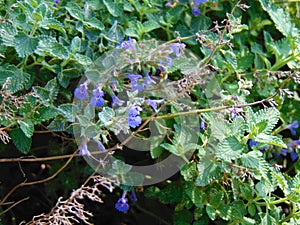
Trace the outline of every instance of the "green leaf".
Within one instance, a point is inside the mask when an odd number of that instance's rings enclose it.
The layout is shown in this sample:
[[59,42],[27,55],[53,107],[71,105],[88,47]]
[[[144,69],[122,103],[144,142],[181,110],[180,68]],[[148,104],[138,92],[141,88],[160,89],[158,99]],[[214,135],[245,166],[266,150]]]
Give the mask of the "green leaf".
[[241,157],[241,159],[242,165],[248,168],[258,169],[260,165],[260,158],[262,157],[262,153],[258,151],[251,151],[246,154],[243,154]]
[[72,53],[80,52],[81,46],[81,39],[77,36],[75,36],[72,40],[71,45],[71,49]]
[[180,172],[183,177],[185,181],[193,181],[197,176],[197,164],[194,162],[190,162],[192,163],[188,163],[183,166],[183,168],[181,168]]
[[32,121],[31,120],[27,120],[21,121],[23,120],[19,120],[17,121],[20,126],[20,128],[23,132],[27,138],[31,138],[33,134],[34,130],[34,125]]
[[268,144],[269,145],[273,145],[283,148],[287,148],[286,144],[283,141],[280,137],[269,135],[262,133],[258,134],[255,138],[255,142],[256,141],[260,143]]
[[119,17],[122,14],[123,10],[122,11],[123,7],[123,4],[120,2],[117,3],[110,0],[103,0],[103,2],[105,5],[110,14],[115,17]]
[[88,57],[84,55],[77,53],[74,54],[74,59],[80,64],[84,66],[88,66],[88,65],[92,64],[92,60]]
[[147,33],[153,30],[160,28],[160,25],[156,22],[152,20],[150,21],[145,21],[143,24],[143,32],[146,33]]
[[261,220],[260,224],[268,225],[272,225],[277,224],[277,223],[276,219],[271,216],[270,214],[266,213],[259,213],[260,218],[261,216]]
[[40,106],[37,110],[33,115],[31,118],[34,124],[36,125],[49,120],[55,117],[58,113],[57,109],[52,107]]
[[80,21],[83,21],[84,19],[84,14],[82,9],[74,2],[68,2],[66,6],[65,7],[67,11],[68,11],[71,16]]
[[18,69],[13,65],[8,65],[4,67],[0,67],[0,81],[2,84],[5,83],[9,78],[8,86],[7,84],[7,89],[14,93],[23,89],[30,81],[31,75],[27,73],[24,73],[22,69]]
[[242,150],[244,149],[244,146],[238,141],[236,137],[232,136],[230,137],[228,137],[221,141],[217,146],[216,152],[215,153],[218,158],[228,162],[231,162],[231,160],[234,160],[241,157]]
[[189,196],[190,199],[197,208],[203,208],[203,202],[202,204],[203,197],[202,197],[204,193],[200,190],[200,188],[196,186],[192,183],[186,183],[185,189],[185,193]]
[[120,160],[115,160],[112,164],[112,168],[109,172],[110,175],[121,175],[126,174],[131,170],[132,166],[127,164]]
[[56,41],[55,39],[51,38],[44,38],[39,41],[37,49],[34,51],[39,55],[43,56],[47,55],[60,59],[66,59],[69,57],[69,53],[66,47]]
[[104,30],[105,28],[105,27],[101,21],[96,18],[92,17],[94,18],[89,19],[89,21],[84,21],[84,25],[88,27],[89,28],[94,28],[98,30]]
[[197,165],[198,171],[198,177],[196,178],[195,185],[200,186],[205,186],[207,185],[211,182],[216,179],[218,179],[222,176],[221,172],[222,172],[221,168],[215,163],[217,162],[211,161],[211,160],[208,156],[204,157],[199,161]]
[[57,20],[53,18],[46,18],[42,20],[39,24],[41,27],[48,30],[49,29],[53,29],[58,31],[62,33],[66,33],[66,32],[63,25]]
[[18,150],[24,154],[26,154],[30,151],[32,140],[26,136],[20,128],[16,128],[18,129],[14,129],[9,132],[11,139],[12,137],[13,142],[18,149]]
[[34,37],[30,37],[22,32],[21,32],[16,36],[15,37],[15,48],[17,53],[19,57],[24,57],[34,52],[38,45],[38,38]]
[[53,79],[48,81],[45,87],[41,87],[37,86],[33,87],[33,88],[41,102],[46,106],[49,106],[56,98],[58,94],[59,90],[58,84],[57,83],[57,79],[55,78]]
[[109,107],[103,107],[102,111],[98,113],[99,120],[104,124],[104,126],[110,125],[111,124],[114,117],[115,117],[115,113],[113,109]]
[[49,130],[56,131],[65,131],[67,129],[68,125],[66,119],[60,117],[56,117],[47,127]]
[[65,103],[67,104],[63,104],[58,107],[58,110],[61,115],[66,118],[67,121],[71,122],[75,122],[76,113],[78,112],[78,107],[76,107],[76,105],[69,103]]
[[296,27],[294,23],[293,24],[289,14],[288,15],[288,11],[286,11],[282,8],[278,8],[271,0],[260,0],[262,7],[270,16],[274,23],[276,27],[284,36],[289,37],[291,38],[296,37],[299,35],[299,31]]

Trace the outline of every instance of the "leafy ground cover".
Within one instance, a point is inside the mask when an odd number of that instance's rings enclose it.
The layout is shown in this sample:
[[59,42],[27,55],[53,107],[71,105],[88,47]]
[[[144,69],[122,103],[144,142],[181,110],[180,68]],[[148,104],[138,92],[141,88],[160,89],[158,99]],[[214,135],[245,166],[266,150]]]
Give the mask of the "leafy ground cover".
[[217,0],[200,1],[116,0],[63,1],[22,0],[18,1],[2,1],[0,5],[0,124],[1,154],[0,193],[0,224],[194,224],[300,224],[299,125],[299,54],[299,2],[293,1],[256,0],[252,1]]

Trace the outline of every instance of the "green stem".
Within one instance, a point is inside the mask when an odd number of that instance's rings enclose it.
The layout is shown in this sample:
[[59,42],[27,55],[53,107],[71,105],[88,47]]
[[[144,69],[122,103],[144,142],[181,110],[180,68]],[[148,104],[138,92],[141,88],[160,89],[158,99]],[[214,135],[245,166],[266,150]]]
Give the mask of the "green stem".
[[286,198],[283,198],[273,201],[269,203],[263,202],[255,202],[256,205],[263,206],[267,206],[271,205],[269,206],[275,205],[286,202],[288,199],[289,201],[288,197],[284,197]]
[[272,71],[276,71],[284,66],[290,61],[296,59],[296,56],[297,58],[300,54],[300,51],[299,53],[295,55],[293,54],[282,60],[280,60],[273,65],[270,69]]

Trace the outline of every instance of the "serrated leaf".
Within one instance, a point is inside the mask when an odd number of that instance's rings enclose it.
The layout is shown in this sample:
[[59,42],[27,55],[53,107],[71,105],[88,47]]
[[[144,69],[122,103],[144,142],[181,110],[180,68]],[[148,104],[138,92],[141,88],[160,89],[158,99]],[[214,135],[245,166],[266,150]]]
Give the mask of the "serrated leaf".
[[200,186],[205,186],[207,185],[214,180],[220,178],[222,174],[221,173],[222,171],[220,167],[213,161],[211,161],[211,159],[207,157],[203,157],[201,161],[199,161],[197,165],[198,171],[198,175],[195,182],[195,185]]
[[104,126],[106,126],[110,124],[115,115],[115,113],[113,109],[109,107],[103,107],[102,111],[98,113],[99,120],[104,123]]
[[19,125],[21,130],[22,130],[26,137],[31,138],[33,134],[34,130],[34,125],[32,121],[30,120],[25,120],[23,121],[19,120],[17,121]]
[[185,187],[185,192],[189,197],[190,199],[197,208],[203,208],[202,198],[203,192],[196,186],[192,183],[187,183],[187,185]]
[[228,137],[221,141],[217,146],[217,148],[215,152],[216,156],[220,159],[223,159],[224,161],[231,162],[231,160],[234,160],[241,157],[241,154],[244,147],[237,139],[236,137],[232,136],[230,137]]
[[112,164],[112,168],[109,172],[110,175],[120,175],[125,174],[129,172],[131,170],[132,166],[127,164],[120,160],[115,160]]
[[160,25],[156,22],[152,20],[150,21],[145,21],[143,24],[143,31],[146,33],[156,29],[160,28]]
[[38,45],[38,38],[34,37],[30,37],[22,32],[21,33],[17,33],[19,34],[15,36],[15,48],[17,53],[19,57],[24,57],[34,52]]
[[123,4],[114,2],[110,0],[103,0],[103,2],[105,5],[110,14],[115,17],[118,17],[122,14]]
[[41,56],[47,55],[60,59],[67,59],[69,55],[67,48],[60,43],[58,43],[55,39],[49,38],[44,38],[46,39],[42,39],[38,42],[38,46],[36,50],[34,51],[39,55],[43,55]]
[[296,37],[299,35],[299,31],[296,27],[294,23],[292,23],[290,16],[286,10],[285,12],[283,8],[278,8],[274,3],[269,0],[260,0],[260,2],[262,6],[263,9],[268,13],[275,24],[276,27],[284,36],[294,38],[292,37]]
[[83,11],[76,3],[72,2],[68,2],[66,7],[65,7],[67,11],[68,11],[71,16],[80,21],[83,21],[84,19],[84,15]]
[[79,63],[84,66],[88,66],[88,65],[92,64],[92,60],[88,57],[84,55],[77,53],[74,54],[74,59]]
[[106,28],[105,27],[101,21],[96,18],[92,17],[94,18],[92,18],[88,21],[84,21],[84,25],[88,27],[89,28],[94,28],[98,30],[102,30]]
[[242,165],[248,168],[258,169],[260,164],[260,158],[262,157],[262,153],[257,151],[252,151],[250,152],[246,153],[248,154],[243,154],[241,158]]
[[58,110],[61,115],[66,118],[67,121],[71,122],[75,122],[75,117],[78,110],[77,106],[74,106],[76,105],[69,103],[65,103],[67,104],[63,104],[58,107]]
[[20,128],[16,129],[14,129],[9,132],[11,139],[12,137],[13,142],[20,152],[26,154],[30,151],[32,140],[26,136]]
[[41,27],[48,30],[49,29],[53,29],[58,31],[62,33],[66,33],[66,32],[63,25],[57,20],[53,18],[47,18],[43,20],[42,20],[39,24]]
[[54,118],[58,113],[56,109],[51,107],[41,106],[43,107],[39,107],[32,117],[32,120],[35,125],[49,120]]
[[67,126],[67,121],[63,118],[56,117],[47,127],[49,130],[56,131],[65,131],[67,129],[68,125]]
[[262,143],[270,145],[274,145],[282,148],[287,148],[286,144],[282,141],[282,139],[276,136],[268,135],[263,133],[259,133],[261,134],[258,134],[255,138],[256,141]]
[[197,164],[194,162],[189,163],[185,164],[183,168],[181,168],[180,172],[183,177],[185,181],[190,181],[194,180],[197,176]]

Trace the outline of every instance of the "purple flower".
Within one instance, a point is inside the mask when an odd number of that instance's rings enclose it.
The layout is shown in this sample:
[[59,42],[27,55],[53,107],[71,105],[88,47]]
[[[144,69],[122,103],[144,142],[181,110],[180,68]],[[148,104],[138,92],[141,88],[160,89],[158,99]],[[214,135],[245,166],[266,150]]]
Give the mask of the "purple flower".
[[298,159],[298,153],[294,150],[290,153],[290,157],[293,163],[294,162]]
[[249,143],[249,147],[252,148],[253,146],[257,146],[258,145],[258,141],[257,143],[254,139],[250,139]]
[[147,87],[151,85],[156,83],[154,80],[153,81],[147,72],[146,75],[144,76],[146,76],[144,80],[145,86]]
[[95,140],[95,141],[97,144],[98,149],[102,152],[106,152],[106,150],[104,146],[100,140]]
[[60,0],[54,0],[54,3],[59,4]]
[[183,43],[171,43],[173,44],[169,44],[169,46],[172,50],[175,55],[176,55],[176,56],[178,60],[181,56],[182,52],[186,45]]
[[128,123],[131,128],[135,128],[139,126],[142,122],[142,120],[140,116],[130,117],[129,115],[128,119]]
[[200,10],[199,6],[198,5],[194,5],[192,8],[192,14],[197,17],[199,16],[201,11]]
[[124,213],[128,211],[129,210],[128,199],[126,197],[126,192],[123,192],[122,197],[121,195],[121,199],[120,197],[115,205],[115,208],[119,211]]
[[134,128],[138,127],[142,122],[142,118],[139,115],[140,111],[142,111],[142,108],[139,106],[133,106],[135,107],[131,107],[128,112],[128,123],[129,127]]
[[111,98],[112,96],[112,107],[114,107],[116,105],[121,106],[124,102],[124,101],[119,99],[116,95],[112,95]]
[[89,94],[88,95],[88,90],[87,83],[84,83],[82,84],[74,90],[74,95],[77,99],[82,100],[86,99],[87,98]]
[[138,80],[144,78],[141,75],[137,74],[127,74],[125,75],[129,78],[131,86],[132,86],[132,91],[134,91],[138,90],[138,92],[139,92],[143,90],[143,86],[142,84],[138,84]]
[[95,107],[100,107],[104,106],[104,99],[102,97],[104,96],[105,92],[101,91],[102,87],[100,84],[96,89],[93,90],[93,95],[91,99],[90,100],[90,105],[94,106]]
[[205,118],[203,117],[202,117],[200,125],[200,130],[203,131],[205,130],[206,126]]
[[78,155],[85,156],[90,156],[91,155],[87,147],[87,143],[88,142],[84,141],[83,142],[81,145],[79,150]]
[[116,46],[117,49],[121,49],[121,48],[125,50],[129,50],[134,51],[135,49],[134,44],[131,38],[129,37],[127,41],[120,41],[120,44]]
[[300,140],[294,140],[292,141],[288,144],[287,145],[293,150],[290,153],[290,157],[293,162],[297,160],[298,158],[298,154],[296,150],[299,148],[300,144]]
[[119,91],[119,89],[117,87],[117,82],[113,81],[115,82],[111,82],[110,86],[111,86],[113,91]]
[[164,100],[165,99],[160,99],[162,100],[145,100],[147,103],[148,104],[152,107],[155,112],[158,112],[157,105],[158,104],[162,103]]
[[136,202],[137,202],[137,198],[134,190],[133,189],[131,193],[132,195],[133,201]]
[[285,129],[289,129],[291,131],[292,135],[296,136],[294,135],[296,135],[296,130],[299,126],[298,121],[297,120],[293,121],[290,125],[289,123],[285,128]]
[[143,109],[139,106],[134,106],[130,108],[128,112],[128,116],[133,117],[140,115],[139,114]]
[[199,5],[206,2],[206,0],[192,0],[190,1],[192,5],[192,12],[194,16],[199,16],[200,14],[200,12]]
[[274,153],[274,158],[279,159],[280,157],[280,155],[286,156],[288,152],[288,150],[283,148],[279,150],[281,151],[278,153]]

